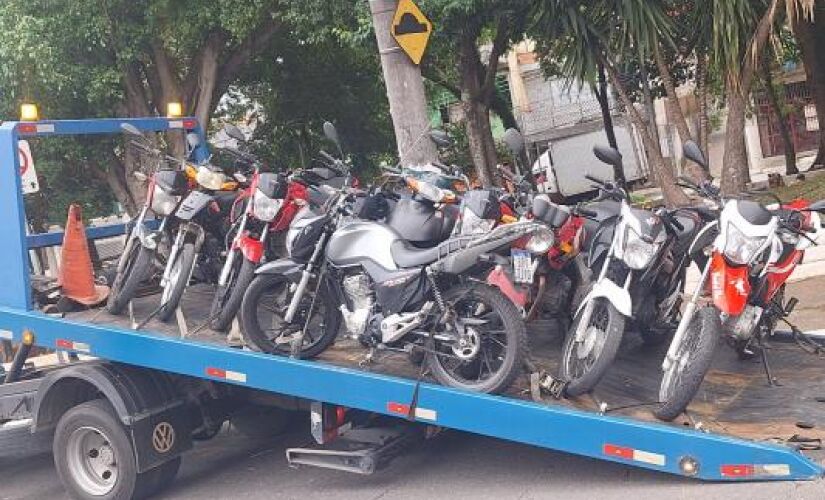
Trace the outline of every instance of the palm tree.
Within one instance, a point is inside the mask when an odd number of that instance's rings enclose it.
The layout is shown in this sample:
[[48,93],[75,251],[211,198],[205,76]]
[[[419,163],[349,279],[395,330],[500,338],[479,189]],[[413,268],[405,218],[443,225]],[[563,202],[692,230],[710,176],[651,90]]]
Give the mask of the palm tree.
[[[684,192],[677,186],[673,166],[662,157],[659,142],[653,137],[635,103],[621,73],[622,55],[628,53],[636,54],[641,61],[650,59],[655,49],[662,40],[672,43],[671,26],[663,1],[637,0],[605,0],[597,1],[575,0],[535,0],[535,25],[533,34],[536,38],[554,41],[554,45],[561,48],[555,55],[562,54],[562,61],[556,61],[561,73],[569,79],[593,82],[599,67],[603,67],[611,84],[628,113],[631,122],[640,134],[656,183],[662,190],[666,203],[671,206],[686,204],[688,199]],[[555,54],[544,54],[551,57]]]

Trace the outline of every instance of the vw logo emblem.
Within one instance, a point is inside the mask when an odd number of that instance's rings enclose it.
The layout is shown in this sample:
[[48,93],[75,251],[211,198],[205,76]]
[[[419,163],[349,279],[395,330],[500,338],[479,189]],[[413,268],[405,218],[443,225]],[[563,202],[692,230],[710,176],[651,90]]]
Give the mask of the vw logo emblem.
[[161,422],[155,426],[152,435],[152,443],[155,450],[159,453],[165,453],[171,450],[175,442],[175,431],[171,424],[167,422]]

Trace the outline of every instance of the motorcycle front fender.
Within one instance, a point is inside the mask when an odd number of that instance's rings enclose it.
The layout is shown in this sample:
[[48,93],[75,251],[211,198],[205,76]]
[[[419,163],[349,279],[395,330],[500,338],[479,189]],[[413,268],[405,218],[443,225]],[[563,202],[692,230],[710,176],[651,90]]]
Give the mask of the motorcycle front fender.
[[523,287],[515,284],[510,278],[504,269],[500,266],[496,266],[488,275],[486,279],[487,284],[497,288],[512,302],[521,310],[523,311],[527,305],[529,298],[529,291]]
[[604,279],[594,284],[592,288],[578,307],[577,316],[589,302],[598,298],[606,298],[623,316],[630,317],[632,313],[632,299],[629,292],[612,281],[608,279]]
[[261,262],[264,252],[264,244],[260,240],[253,238],[248,234],[244,234],[238,239],[237,246],[240,250],[243,256],[248,260],[256,264]]
[[291,281],[296,283],[300,281],[302,274],[303,264],[288,258],[284,259],[281,259],[267,263],[259,267],[256,271],[255,275],[282,275]]

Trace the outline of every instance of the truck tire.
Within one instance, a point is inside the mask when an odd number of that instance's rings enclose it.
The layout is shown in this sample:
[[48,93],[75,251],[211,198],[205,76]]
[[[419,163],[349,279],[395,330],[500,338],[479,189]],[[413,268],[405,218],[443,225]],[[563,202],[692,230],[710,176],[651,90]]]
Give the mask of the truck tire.
[[127,431],[118,418],[112,405],[107,400],[97,399],[76,406],[67,411],[57,423],[53,445],[54,462],[62,483],[72,498],[86,500],[124,500],[134,498],[144,498],[160,486],[160,472],[165,472],[162,478],[167,478],[174,466],[160,466],[144,473],[138,473],[134,450]]

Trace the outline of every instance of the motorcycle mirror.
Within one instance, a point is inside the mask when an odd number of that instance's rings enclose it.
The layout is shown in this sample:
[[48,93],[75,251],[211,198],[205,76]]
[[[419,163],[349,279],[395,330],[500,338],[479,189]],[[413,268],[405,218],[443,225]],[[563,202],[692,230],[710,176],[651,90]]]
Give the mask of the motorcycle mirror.
[[246,138],[244,133],[240,129],[240,128],[235,125],[231,123],[226,123],[223,129],[227,136],[240,142],[246,142]]
[[201,142],[200,137],[199,135],[193,132],[189,132],[186,136],[187,143],[190,149],[193,149],[199,146]]
[[141,137],[143,137],[142,134],[138,128],[137,128],[133,125],[129,123],[123,123],[119,126],[124,132],[129,134]]
[[323,131],[326,138],[336,145],[340,156],[343,156],[342,146],[341,145],[339,136],[336,128],[331,122],[327,121],[323,125]]
[[593,154],[602,162],[610,165],[620,167],[622,164],[622,155],[617,149],[607,146],[597,145],[593,147]]
[[707,170],[708,166],[707,161],[700,147],[692,140],[687,140],[683,146],[683,156],[688,159],[696,163],[702,167]]
[[503,139],[508,148],[514,156],[518,157],[524,149],[524,141],[523,137],[518,130],[512,128],[508,128],[504,134]]
[[452,145],[452,141],[449,135],[445,131],[436,129],[429,132],[429,135],[432,141],[440,148],[444,148],[448,147]]

